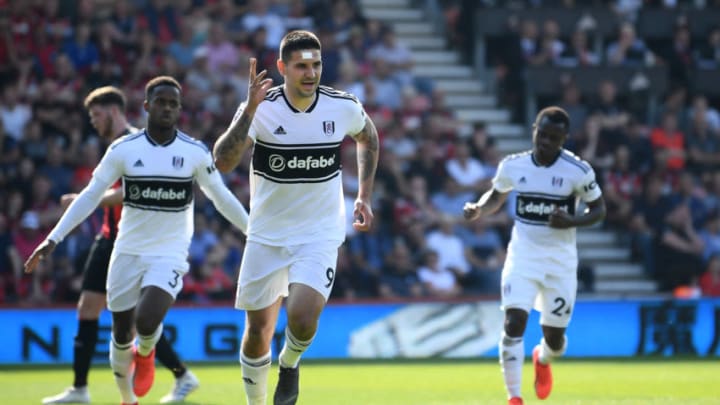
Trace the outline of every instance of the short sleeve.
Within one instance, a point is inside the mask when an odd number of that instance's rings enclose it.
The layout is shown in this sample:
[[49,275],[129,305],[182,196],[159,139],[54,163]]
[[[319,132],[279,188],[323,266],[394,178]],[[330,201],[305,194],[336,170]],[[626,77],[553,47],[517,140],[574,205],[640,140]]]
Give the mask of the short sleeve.
[[506,193],[510,191],[514,188],[514,184],[510,172],[510,168],[508,164],[506,158],[500,162],[497,171],[492,181],[494,189],[502,193]]
[[[247,102],[242,102],[238,107],[234,116],[231,122],[231,126],[235,124],[242,114],[247,106]],[[251,123],[248,131],[248,135],[251,139],[256,140],[257,133],[256,128],[255,119],[253,119]]]
[[93,177],[95,177],[101,181],[107,183],[112,184],[123,175],[123,163],[121,153],[116,144],[107,149],[105,154],[93,172]]
[[366,114],[362,105],[357,99],[354,99],[349,113],[348,126],[348,133],[352,136],[357,134],[364,129],[366,121]]
[[579,183],[575,188],[575,192],[583,201],[588,202],[593,201],[599,198],[602,194],[599,186],[597,182],[594,170],[592,168],[584,174]]

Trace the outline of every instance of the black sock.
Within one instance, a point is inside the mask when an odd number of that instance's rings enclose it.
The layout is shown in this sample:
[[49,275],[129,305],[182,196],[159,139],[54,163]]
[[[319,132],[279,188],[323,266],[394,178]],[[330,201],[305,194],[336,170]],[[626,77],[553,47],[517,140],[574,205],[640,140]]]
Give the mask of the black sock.
[[156,345],[156,358],[167,368],[174,374],[175,378],[180,378],[187,370],[184,364],[180,360],[177,354],[172,347],[170,343],[163,334],[160,338]]
[[98,319],[94,320],[79,320],[78,330],[74,340],[74,356],[73,360],[74,380],[73,387],[83,387],[87,385],[87,379],[92,360],[95,353],[96,345],[98,338]]

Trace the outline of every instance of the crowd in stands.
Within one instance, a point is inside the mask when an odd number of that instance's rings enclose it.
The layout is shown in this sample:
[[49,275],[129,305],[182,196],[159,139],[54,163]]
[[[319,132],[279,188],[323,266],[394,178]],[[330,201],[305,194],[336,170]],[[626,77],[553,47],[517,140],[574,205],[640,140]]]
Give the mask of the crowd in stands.
[[[376,184],[374,207],[379,224],[370,234],[349,233],[340,255],[335,298],[357,299],[364,298],[451,297],[473,292],[494,293],[507,237],[490,223],[466,225],[461,221],[462,204],[487,186],[499,157],[483,127],[478,127],[471,143],[457,138],[459,124],[443,103],[443,96],[429,80],[412,75],[413,57],[389,26],[362,17],[358,4],[351,0],[244,0],[116,0],[33,0],[0,3],[0,120],[0,303],[32,305],[75,301],[79,292],[80,274],[88,249],[102,222],[98,213],[83,223],[61,244],[49,264],[31,275],[23,274],[21,265],[61,216],[60,196],[83,189],[106,147],[95,134],[80,103],[92,88],[112,84],[124,90],[128,98],[127,117],[134,126],[144,127],[143,94],[145,81],[158,74],[170,74],[183,84],[183,112],[179,128],[212,146],[246,96],[248,57],[258,58],[258,70],[267,69],[278,85],[282,80],[275,67],[280,39],[290,29],[310,29],[317,33],[323,44],[323,83],[357,95],[380,132],[383,153]],[[189,254],[191,268],[178,299],[200,303],[233,298],[245,237],[223,220],[202,193],[196,193],[195,231]],[[345,192],[351,207],[358,187],[355,147],[342,148]],[[249,197],[248,158],[225,179],[235,194],[247,207]],[[507,230],[508,218],[499,218],[497,224]]]
[[[98,213],[83,223],[59,246],[49,263],[31,275],[22,274],[22,264],[61,216],[60,196],[83,189],[106,147],[94,133],[81,102],[92,88],[112,84],[124,90],[128,99],[127,117],[134,126],[144,127],[143,92],[146,80],[158,74],[171,74],[183,84],[183,112],[179,128],[211,147],[246,96],[248,60],[252,55],[279,85],[282,79],[275,68],[280,38],[290,29],[310,29],[318,34],[323,44],[323,83],[356,95],[379,129],[382,153],[376,180],[373,206],[378,224],[368,233],[356,233],[348,226],[347,242],[341,247],[333,299],[399,299],[496,294],[512,221],[509,208],[486,220],[467,223],[462,218],[462,206],[488,188],[501,157],[492,135],[483,123],[468,129],[444,103],[444,95],[428,79],[412,75],[413,56],[388,25],[363,17],[357,0],[25,0],[0,3],[0,303],[18,305],[73,303],[77,298],[84,259],[103,218]],[[630,232],[639,259],[648,264],[648,274],[661,278],[663,287],[697,280],[717,295],[720,283],[720,175],[715,170],[720,164],[720,115],[714,102],[679,85],[667,97],[660,117],[643,121],[631,115],[611,84],[601,83],[603,98],[596,103],[568,84],[558,102],[570,112],[574,123],[569,146],[595,166],[610,208],[609,227]],[[244,245],[244,236],[222,219],[202,193],[195,193],[195,232],[189,252],[191,267],[178,300],[199,303],[232,299]],[[538,35],[522,41],[522,63],[548,63],[574,57],[588,64],[602,56],[579,56],[571,45],[583,39],[557,37],[543,42]],[[344,190],[350,207],[358,189],[355,149],[350,141],[342,150]],[[224,179],[245,206],[249,204],[249,158]],[[448,22],[461,13],[452,13],[462,2],[444,2]],[[547,23],[544,35],[552,35],[552,23]],[[608,46],[608,56],[617,54],[617,47]]]
[[[580,91],[588,83],[578,83],[572,73],[561,79],[555,96],[542,101],[540,107],[550,104],[560,105],[570,113],[572,129],[566,147],[593,164],[608,206],[608,215],[604,226],[617,232],[624,244],[632,246],[634,260],[643,264],[646,275],[656,280],[660,291],[669,292],[690,287],[706,295],[717,296],[720,291],[720,153],[720,94],[706,93],[702,83],[693,82],[691,75],[698,70],[720,72],[720,19],[699,35],[690,35],[693,22],[686,13],[698,10],[719,14],[720,3],[716,1],[630,1],[618,0],[590,2],[532,0],[528,1],[484,2],[487,6],[511,7],[523,2],[528,7],[574,8],[593,5],[607,7],[614,12],[616,35],[602,38],[588,18],[578,19],[573,30],[562,36],[557,21],[551,17],[538,21],[532,18],[519,19],[514,15],[509,19],[506,32],[489,46],[488,62],[499,74],[501,98],[520,107],[525,93],[524,71],[537,66],[574,67],[578,71],[590,67],[628,67],[639,70],[655,66],[667,68],[668,87],[657,110],[648,109],[647,100],[639,104],[633,96],[633,83],[618,83],[610,79],[599,81],[591,91]],[[668,37],[645,40],[636,28],[640,13],[651,9],[672,11],[675,20]],[[457,38],[469,36],[456,26]],[[645,82],[641,87],[654,86]]]

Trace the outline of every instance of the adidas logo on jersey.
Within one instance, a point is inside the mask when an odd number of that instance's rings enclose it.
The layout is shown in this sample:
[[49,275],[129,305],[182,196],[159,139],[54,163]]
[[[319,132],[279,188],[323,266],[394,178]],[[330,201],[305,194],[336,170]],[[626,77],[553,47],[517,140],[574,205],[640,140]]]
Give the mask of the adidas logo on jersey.
[[278,126],[278,127],[273,133],[273,134],[278,135],[285,135],[287,134],[283,127],[282,126]]
[[134,163],[133,167],[144,167],[144,165],[141,159],[139,159]]
[[523,175],[519,180],[519,183],[523,184],[526,183],[526,179]]

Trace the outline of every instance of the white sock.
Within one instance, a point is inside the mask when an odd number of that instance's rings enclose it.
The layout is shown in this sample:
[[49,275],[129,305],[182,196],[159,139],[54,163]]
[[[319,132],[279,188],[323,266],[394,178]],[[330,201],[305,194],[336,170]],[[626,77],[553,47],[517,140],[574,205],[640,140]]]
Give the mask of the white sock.
[[133,375],[132,364],[134,356],[133,351],[133,342],[122,344],[116,343],[113,337],[110,343],[110,362],[113,373],[122,398],[122,403],[134,403],[138,401],[133,391]]
[[248,358],[241,351],[240,355],[240,359],[242,374],[245,390],[248,405],[265,405],[267,394],[267,381],[271,363],[271,351],[258,358]]
[[507,336],[503,332],[499,345],[499,358],[506,388],[508,394],[508,398],[517,397],[521,397],[522,368],[524,359],[524,344],[522,336],[516,338]]
[[152,351],[159,340],[162,334],[163,328],[162,322],[153,333],[149,336],[145,336],[138,334],[138,348],[137,350],[140,355],[144,357],[149,355]]
[[288,327],[285,328],[285,341],[279,356],[279,364],[285,368],[296,368],[299,362],[301,356],[308,348],[314,337],[306,341],[302,341],[296,338]]
[[562,348],[556,351],[549,347],[546,342],[544,338],[541,339],[540,345],[540,349],[538,359],[541,364],[547,364],[551,362],[555,358],[561,357],[565,352],[567,348],[567,336],[564,336],[564,339]]

